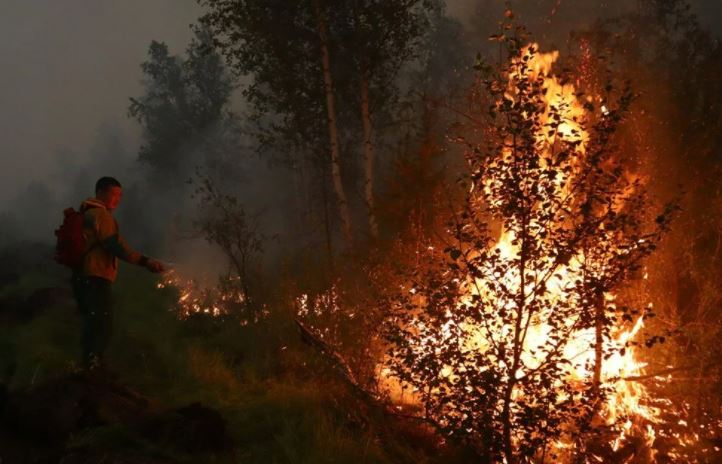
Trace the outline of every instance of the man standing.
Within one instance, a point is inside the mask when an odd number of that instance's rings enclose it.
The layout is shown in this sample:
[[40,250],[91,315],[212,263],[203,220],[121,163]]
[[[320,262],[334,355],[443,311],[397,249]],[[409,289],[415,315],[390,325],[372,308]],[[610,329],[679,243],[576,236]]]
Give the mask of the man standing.
[[118,269],[118,259],[147,268],[151,272],[159,273],[165,270],[163,264],[130,248],[119,233],[118,225],[112,213],[119,203],[122,195],[122,188],[120,183],[112,177],[102,177],[97,182],[95,188],[96,197],[83,201],[80,211],[83,215],[83,235],[86,245],[81,266],[74,270],[72,278],[73,291],[82,319],[82,348],[83,364],[85,368],[91,368],[102,364],[103,356],[112,332],[112,306],[111,287],[116,278]]

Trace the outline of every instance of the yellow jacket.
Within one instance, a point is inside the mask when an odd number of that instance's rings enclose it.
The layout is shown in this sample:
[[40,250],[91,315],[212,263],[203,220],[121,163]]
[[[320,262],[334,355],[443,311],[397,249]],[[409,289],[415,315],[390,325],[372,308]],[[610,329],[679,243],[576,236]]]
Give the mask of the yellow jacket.
[[86,242],[86,250],[81,271],[83,275],[100,277],[113,282],[117,278],[118,258],[133,264],[141,264],[141,260],[148,260],[143,255],[129,247],[127,243],[119,233],[118,225],[111,213],[100,200],[93,198],[84,201],[81,205],[80,211],[84,213],[84,221],[83,232]]

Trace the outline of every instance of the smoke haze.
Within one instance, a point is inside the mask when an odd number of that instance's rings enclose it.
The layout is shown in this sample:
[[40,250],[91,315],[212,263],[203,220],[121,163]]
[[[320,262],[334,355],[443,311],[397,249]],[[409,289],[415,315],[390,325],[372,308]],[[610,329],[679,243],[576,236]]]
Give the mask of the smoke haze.
[[[635,8],[638,0],[458,0],[447,0],[447,12],[461,22],[468,31],[474,31],[482,36],[496,29],[496,25],[502,16],[507,4],[510,4],[520,22],[526,25],[537,39],[557,47],[562,47],[571,31],[588,26],[598,19],[607,18],[630,12]],[[722,21],[722,3],[717,0],[690,0],[689,3],[702,26],[720,37]],[[484,47],[486,43],[481,43],[479,47]]]
[[[123,155],[134,160],[139,132],[135,123],[126,117],[128,97],[141,93],[140,63],[144,60],[150,40],[165,41],[174,53],[182,53],[192,34],[189,24],[195,21],[200,11],[194,0],[63,0],[2,0],[0,19],[0,56],[2,60],[0,78],[0,136],[2,143],[0,197],[0,209],[12,201],[33,181],[51,182],[53,175],[67,181],[72,165],[86,164],[91,155],[97,155],[99,140],[112,132],[121,144],[127,145]],[[91,193],[92,185],[84,186],[87,195]]]
[[[194,0],[32,0],[0,0],[2,4],[0,19],[0,139],[3,145],[0,160],[0,211],[22,212],[0,237],[14,227],[24,237],[52,239],[52,229],[59,220],[61,209],[91,194],[94,180],[102,174],[130,178],[141,167],[136,163],[140,132],[136,123],[127,117],[128,98],[142,94],[140,63],[145,60],[149,43],[153,40],[166,42],[172,54],[181,54],[192,36],[190,26],[202,12]],[[571,30],[589,24],[598,18],[624,13],[636,5],[634,0],[522,0],[511,3],[519,17],[540,40],[562,47]],[[447,0],[447,12],[465,26],[470,50],[484,47],[484,38],[493,31],[506,6],[503,0]],[[722,18],[722,4],[715,0],[692,0],[693,8],[703,25],[718,33]]]

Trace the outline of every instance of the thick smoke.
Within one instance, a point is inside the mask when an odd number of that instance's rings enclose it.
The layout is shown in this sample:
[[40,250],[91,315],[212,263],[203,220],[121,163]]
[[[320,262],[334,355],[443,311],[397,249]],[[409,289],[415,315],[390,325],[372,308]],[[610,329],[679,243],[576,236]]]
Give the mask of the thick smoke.
[[[24,239],[51,241],[53,224],[58,221],[63,207],[77,204],[83,198],[91,195],[95,176],[112,174],[122,178],[135,162],[139,140],[137,126],[126,117],[128,97],[139,93],[141,88],[139,66],[152,39],[164,40],[173,48],[182,50],[192,34],[188,26],[200,13],[194,0],[113,1],[103,0],[89,2],[81,0],[56,1],[42,0],[30,2],[11,0],[4,2],[0,19],[0,53],[3,71],[0,75],[0,139],[2,143],[0,195],[0,208],[6,219],[16,225],[14,234]],[[3,237],[11,233],[3,226]]]

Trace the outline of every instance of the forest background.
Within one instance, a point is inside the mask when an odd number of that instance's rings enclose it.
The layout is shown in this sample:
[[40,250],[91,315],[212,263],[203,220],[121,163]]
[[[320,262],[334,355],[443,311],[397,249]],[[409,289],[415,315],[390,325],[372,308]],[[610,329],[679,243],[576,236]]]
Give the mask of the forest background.
[[[243,300],[254,318],[290,301],[289,296],[321,294],[342,277],[355,276],[357,263],[369,263],[399,242],[419,241],[437,226],[463,159],[453,131],[462,125],[480,61],[497,59],[497,44],[487,39],[497,32],[508,5],[498,1],[464,2],[417,1],[384,8],[387,2],[364,1],[332,9],[322,2],[263,9],[265,2],[208,0],[193,4],[126,4],[121,12],[106,4],[51,6],[10,2],[11,18],[22,18],[4,25],[10,73],[2,73],[3,137],[1,232],[3,295],[29,295],[40,286],[61,285],[63,270],[46,270],[61,211],[89,196],[96,177],[114,174],[124,185],[124,201],[116,216],[131,244],[170,263],[184,276],[214,286],[219,277],[241,276]],[[682,331],[679,346],[659,356],[659,364],[683,368],[689,384],[675,386],[681,392],[694,385],[697,417],[717,407],[704,399],[720,398],[719,353],[722,240],[722,143],[721,55],[718,35],[719,6],[712,2],[672,0],[567,3],[541,0],[512,4],[518,22],[524,23],[544,50],[557,49],[570,60],[585,44],[638,92],[627,128],[631,167],[645,180],[654,199],[681,198],[679,216],[650,262],[647,289],[656,311]],[[43,342],[30,352],[19,342],[9,347],[8,359],[22,362],[12,381],[19,387],[70,362],[66,352],[47,351]],[[273,333],[255,361],[268,370],[268,353],[290,343],[291,330]],[[61,13],[87,26],[71,32],[52,20]],[[247,15],[228,15],[225,7],[242,4]],[[131,272],[124,286],[135,287],[141,278]],[[190,350],[191,362],[214,353]],[[228,361],[221,349],[218,364]]]

